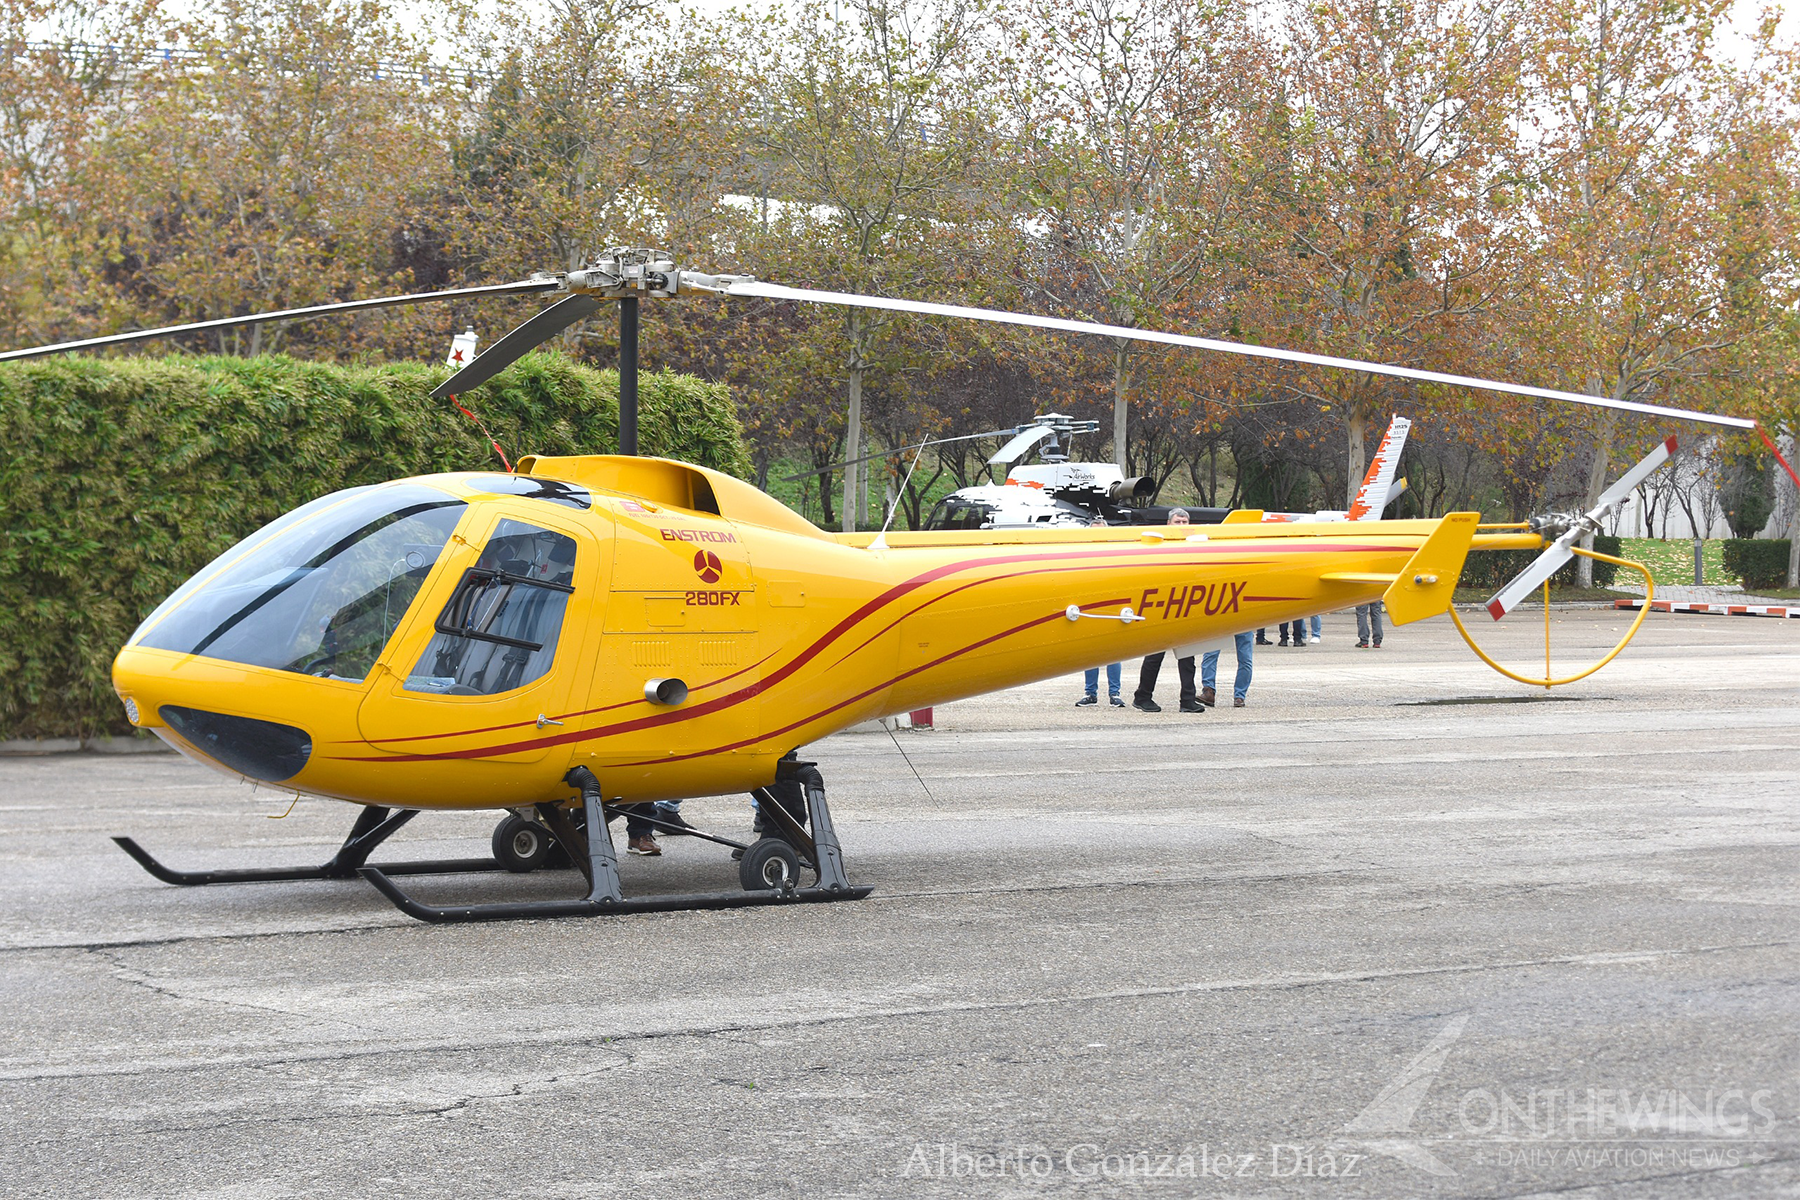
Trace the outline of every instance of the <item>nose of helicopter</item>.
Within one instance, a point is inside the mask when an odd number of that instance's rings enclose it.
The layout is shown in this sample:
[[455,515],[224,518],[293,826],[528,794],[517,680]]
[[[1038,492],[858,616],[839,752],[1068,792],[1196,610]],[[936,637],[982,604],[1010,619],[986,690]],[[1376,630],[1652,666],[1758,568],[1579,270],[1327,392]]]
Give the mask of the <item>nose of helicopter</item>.
[[376,672],[382,651],[414,602],[467,507],[465,501],[437,487],[407,481],[334,493],[289,514],[232,548],[188,581],[146,619],[114,661],[113,682],[134,725],[154,733],[184,753],[232,774],[306,790],[317,746],[357,739],[357,711]]
[[317,746],[355,735],[356,711],[364,689],[341,682],[253,668],[129,645],[114,660],[113,681],[131,724],[159,737],[183,754],[235,776],[263,783],[300,785]]

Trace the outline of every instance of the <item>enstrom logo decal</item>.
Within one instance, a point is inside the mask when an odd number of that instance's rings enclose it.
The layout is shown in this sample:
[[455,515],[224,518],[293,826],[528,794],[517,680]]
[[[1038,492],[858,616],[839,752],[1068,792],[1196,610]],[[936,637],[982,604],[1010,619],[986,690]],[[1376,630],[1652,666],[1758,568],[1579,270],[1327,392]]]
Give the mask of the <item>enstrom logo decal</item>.
[[722,574],[722,563],[717,554],[706,550],[697,550],[694,559],[694,568],[702,581],[708,583],[718,582]]

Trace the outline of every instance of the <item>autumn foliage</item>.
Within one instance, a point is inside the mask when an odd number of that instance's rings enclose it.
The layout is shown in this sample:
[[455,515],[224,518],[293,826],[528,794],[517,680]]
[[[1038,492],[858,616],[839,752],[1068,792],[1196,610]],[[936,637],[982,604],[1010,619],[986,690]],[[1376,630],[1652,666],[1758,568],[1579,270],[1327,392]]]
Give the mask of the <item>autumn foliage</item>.
[[[642,0],[564,0],[502,13],[453,0],[389,7],[377,0],[237,0],[164,12],[147,0],[60,7],[37,0],[0,0],[0,343],[11,346],[334,299],[489,282],[575,267],[606,245],[660,245],[685,264],[797,284],[1011,308],[1258,342],[1792,422],[1795,414],[1796,60],[1769,23],[1730,30],[1724,0],[1371,0],[1230,5],[1207,0],[851,0],[709,15]],[[1341,506],[1388,412],[1415,416],[1408,512],[1472,506],[1509,516],[1582,501],[1668,427],[1486,394],[1079,338],[767,302],[692,299],[650,306],[646,361],[730,385],[742,414],[758,481],[913,442],[1007,426],[1047,410],[1101,418],[1103,435],[1085,448],[1205,503]],[[531,311],[532,300],[488,300],[195,338],[175,350],[435,362],[454,331],[472,323],[489,341]],[[880,485],[899,483],[897,455],[871,462],[875,502],[853,469],[802,484],[811,513],[829,524],[879,521]],[[923,480],[972,480],[981,456],[962,443],[928,454],[900,505],[916,521]],[[565,334],[560,349],[602,366],[616,353],[609,320]]]

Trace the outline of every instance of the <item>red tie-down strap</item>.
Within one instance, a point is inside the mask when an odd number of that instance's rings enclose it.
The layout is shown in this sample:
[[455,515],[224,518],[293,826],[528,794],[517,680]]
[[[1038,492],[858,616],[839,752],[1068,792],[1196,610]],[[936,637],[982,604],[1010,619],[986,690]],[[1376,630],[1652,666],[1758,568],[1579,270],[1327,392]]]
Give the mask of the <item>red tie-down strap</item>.
[[487,437],[509,473],[513,470],[510,461],[501,446],[478,416],[459,402],[455,396],[451,396],[452,403],[466,416],[477,425],[483,434]]

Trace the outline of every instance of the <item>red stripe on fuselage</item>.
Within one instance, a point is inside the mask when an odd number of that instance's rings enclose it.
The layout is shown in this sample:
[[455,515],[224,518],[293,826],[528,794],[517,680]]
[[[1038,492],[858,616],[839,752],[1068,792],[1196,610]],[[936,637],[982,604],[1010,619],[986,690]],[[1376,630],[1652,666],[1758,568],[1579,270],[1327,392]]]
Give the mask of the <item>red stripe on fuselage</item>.
[[[702,704],[587,730],[574,730],[540,738],[464,750],[402,755],[330,756],[339,761],[401,763],[494,757],[618,735],[698,719],[753,698],[792,675],[863,620],[907,594],[938,580],[970,569],[1040,561],[1091,560],[1151,555],[1153,561],[1164,548],[1156,544],[1116,549],[1010,554],[943,564],[896,584],[862,605],[766,679]],[[1326,543],[1301,545],[1297,538],[1291,545],[1257,546],[1257,550],[1401,553],[1405,547]],[[1036,572],[1016,572],[977,582],[992,582]],[[1221,544],[1217,549],[1243,553],[1243,546]],[[1190,544],[1181,544],[1182,553],[1201,549]]]
[[[453,732],[410,736],[409,737],[368,739],[358,744],[387,745],[424,740],[436,740],[538,725],[538,720],[535,719]],[[638,698],[621,702],[557,715],[553,719],[563,721],[648,703],[646,699]],[[719,679],[696,685],[689,692],[701,692],[721,685],[766,663],[776,652],[772,651],[760,660]]]
[[[685,754],[615,765],[626,766],[648,765],[684,760],[732,751],[803,727],[913,676],[1005,638],[1046,623],[1067,618],[1066,611],[1060,610],[1021,624],[941,656],[929,662],[903,672],[844,700],[828,706],[806,717],[779,728],[762,732],[751,738]],[[1084,604],[1083,609],[1128,603],[1127,597]]]

